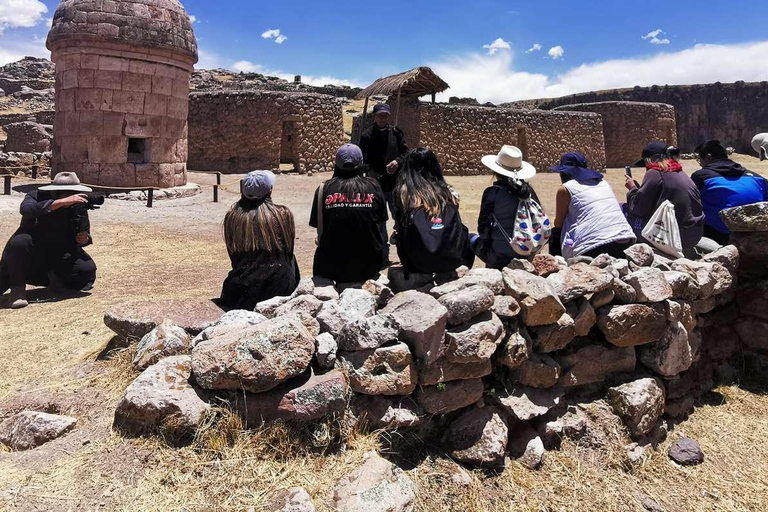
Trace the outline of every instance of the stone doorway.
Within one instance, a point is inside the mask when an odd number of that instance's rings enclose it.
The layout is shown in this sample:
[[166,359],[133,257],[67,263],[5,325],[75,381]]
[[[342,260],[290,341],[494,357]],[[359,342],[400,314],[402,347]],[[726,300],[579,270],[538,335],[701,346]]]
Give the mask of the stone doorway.
[[280,150],[280,158],[279,162],[281,171],[286,170],[299,172],[299,156],[298,145],[299,129],[297,120],[288,119],[283,121],[282,126],[282,132]]

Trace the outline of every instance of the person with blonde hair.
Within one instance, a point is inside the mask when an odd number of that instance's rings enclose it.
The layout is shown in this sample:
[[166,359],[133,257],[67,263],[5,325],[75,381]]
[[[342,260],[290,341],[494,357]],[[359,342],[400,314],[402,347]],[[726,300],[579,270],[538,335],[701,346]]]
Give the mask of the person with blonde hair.
[[634,165],[647,169],[641,186],[630,176],[625,176],[625,186],[628,190],[625,214],[639,241],[643,241],[641,233],[646,224],[664,201],[669,200],[674,206],[684,253],[690,254],[693,249],[702,239],[705,222],[701,196],[697,186],[683,170],[681,164],[669,156],[667,144],[658,141],[649,143],[643,151],[641,160]]
[[223,285],[219,305],[228,310],[235,309],[253,310],[257,303],[278,296],[291,295],[298,285],[300,273],[294,254],[295,227],[293,215],[287,207],[273,203],[271,195],[276,178],[271,171],[253,171],[241,180],[241,199],[231,207],[224,220],[224,236],[232,267]]
[[469,247],[468,230],[462,223],[460,214],[458,197],[445,181],[440,164],[434,152],[425,148],[417,148],[408,152],[405,156],[402,168],[398,175],[393,195],[397,252],[405,271],[420,273],[435,273],[450,272],[463,265],[472,266],[474,256]]

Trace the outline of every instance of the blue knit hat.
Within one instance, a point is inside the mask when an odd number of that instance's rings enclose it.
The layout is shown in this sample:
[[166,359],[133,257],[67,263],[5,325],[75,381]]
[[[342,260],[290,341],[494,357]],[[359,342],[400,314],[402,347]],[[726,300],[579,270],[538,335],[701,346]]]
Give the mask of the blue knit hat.
[[252,171],[245,176],[241,181],[241,193],[244,198],[251,200],[260,200],[270,195],[276,179],[275,174],[270,171]]

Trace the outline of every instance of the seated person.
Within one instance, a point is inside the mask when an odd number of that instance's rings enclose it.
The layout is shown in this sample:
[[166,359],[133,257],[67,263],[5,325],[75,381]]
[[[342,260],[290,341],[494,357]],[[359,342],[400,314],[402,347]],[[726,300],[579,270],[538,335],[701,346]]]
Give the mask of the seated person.
[[92,243],[88,213],[86,207],[89,201],[86,193],[93,191],[89,187],[83,186],[75,173],[62,172],[57,174],[51,185],[41,187],[27,194],[20,207],[22,218],[20,226],[8,242],[0,261],[0,294],[11,288],[7,303],[8,307],[15,309],[27,307],[26,285],[44,286],[55,290],[86,291],[92,288],[96,278],[96,266],[93,260],[82,248]]
[[612,189],[600,173],[587,168],[587,159],[581,153],[567,153],[562,156],[560,165],[552,167],[551,171],[559,173],[563,184],[557,191],[556,200],[556,216],[550,250],[551,254],[556,255],[560,254],[567,259],[582,255],[593,257],[606,253],[617,258],[625,258],[623,251],[633,244],[636,238],[624,215]]
[[768,159],[768,133],[760,133],[755,136],[752,141],[751,144],[753,148],[758,154],[761,161]]
[[315,253],[313,271],[315,276],[322,276],[340,283],[355,283],[377,278],[382,267],[382,251],[387,241],[380,225],[388,220],[386,200],[377,179],[365,176],[367,168],[363,163],[363,156],[359,146],[345,143],[337,152],[333,177],[318,188],[315,194],[309,225],[317,229],[317,248]]
[[706,222],[704,229],[704,236],[724,245],[728,243],[730,231],[719,216],[719,212],[725,209],[764,201],[768,200],[768,182],[762,177],[746,169],[739,164],[729,159],[727,151],[718,140],[710,140],[698,146],[695,151],[699,162],[702,168],[692,175],[692,179],[700,191]]
[[253,310],[257,303],[274,297],[291,295],[298,285],[300,274],[294,254],[295,225],[293,215],[287,207],[273,204],[271,196],[276,177],[271,171],[253,171],[241,180],[241,199],[231,207],[224,220],[224,236],[232,267],[223,285],[219,305],[227,310],[236,309]]
[[642,241],[641,232],[649,220],[665,200],[669,200],[674,206],[679,228],[683,251],[689,257],[694,256],[693,248],[698,244],[703,235],[705,217],[702,208],[701,197],[698,189],[691,179],[683,170],[681,164],[669,156],[667,144],[660,142],[650,142],[643,151],[641,160],[634,165],[646,167],[645,178],[640,186],[629,176],[625,176],[625,186],[628,190],[627,194],[626,213],[629,222],[638,239]]
[[396,245],[400,260],[406,272],[423,273],[436,273],[451,272],[463,265],[471,267],[474,259],[468,243],[468,230],[462,223],[459,211],[459,201],[443,177],[442,170],[435,154],[430,149],[418,148],[407,153],[401,170],[398,174],[394,192],[394,206],[397,235]]
[[496,179],[495,183],[483,192],[478,220],[478,234],[471,237],[471,246],[474,253],[485,263],[488,268],[501,269],[505,267],[515,258],[526,259],[514,252],[508,239],[514,233],[519,201],[523,199],[533,198],[537,202],[539,202],[534,190],[527,182],[536,175],[536,170],[530,163],[523,161],[522,152],[515,146],[504,146],[498,155],[483,156],[482,163],[492,170]]

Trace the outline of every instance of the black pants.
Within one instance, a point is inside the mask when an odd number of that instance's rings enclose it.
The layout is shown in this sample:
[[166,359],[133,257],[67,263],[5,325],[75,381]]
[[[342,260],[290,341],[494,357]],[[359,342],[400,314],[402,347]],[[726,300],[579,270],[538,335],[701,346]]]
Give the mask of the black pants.
[[43,248],[37,246],[32,236],[28,234],[18,234],[11,238],[5,248],[0,266],[0,293],[4,293],[9,287],[22,287],[28,284],[39,286],[49,286],[48,272],[53,272],[62,282],[66,289],[79,290],[95,282],[97,268],[92,258],[81,248],[76,248],[70,251],[56,251],[49,247]]

